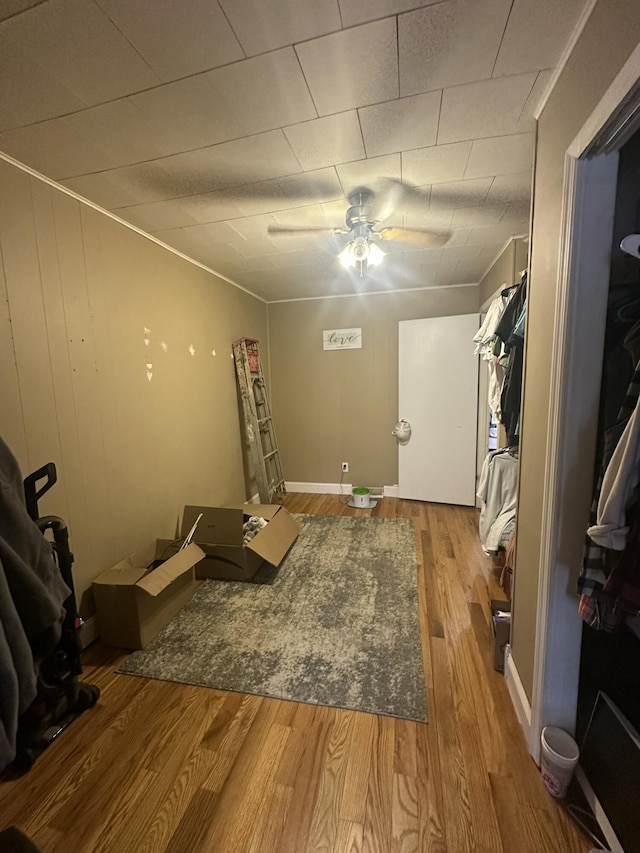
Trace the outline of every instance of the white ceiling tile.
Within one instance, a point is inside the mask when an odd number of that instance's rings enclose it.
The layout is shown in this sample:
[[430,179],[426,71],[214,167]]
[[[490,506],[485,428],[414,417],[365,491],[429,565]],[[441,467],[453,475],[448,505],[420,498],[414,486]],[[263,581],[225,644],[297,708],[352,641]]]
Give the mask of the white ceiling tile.
[[244,54],[224,14],[215,0],[154,0],[152,11],[147,0],[96,0],[103,10],[162,80],[169,81],[241,59]]
[[313,40],[296,46],[296,51],[315,104],[320,115],[332,114],[398,97],[398,67],[396,25],[396,18],[389,18]]
[[415,9],[419,6],[426,6],[441,2],[443,0],[339,0],[342,18],[343,26],[348,27]]
[[508,136],[486,138],[474,141],[465,172],[465,178],[471,178],[485,176],[505,175],[532,169],[534,142],[534,134],[518,134]]
[[446,245],[449,247],[463,246],[468,244],[472,229],[468,228],[460,228],[451,232],[451,236]]
[[250,216],[282,210],[290,207],[290,203],[276,179],[271,181],[248,184],[233,188],[225,192],[241,212],[242,216]]
[[285,134],[295,154],[305,171],[362,159],[365,155],[357,114],[355,110],[298,124],[284,129]]
[[346,196],[356,187],[365,186],[376,190],[381,178],[391,178],[399,181],[401,177],[401,159],[399,153],[362,160],[337,166],[336,169]]
[[502,218],[506,211],[506,205],[483,205],[464,208],[459,208],[454,211],[451,223],[453,229],[463,227],[476,228],[485,225],[497,224]]
[[342,226],[344,222],[344,217],[347,207],[346,199],[342,199],[326,204],[313,204],[303,207],[291,208],[277,212],[274,217],[277,224],[286,227],[321,227]]
[[164,229],[174,229],[198,223],[195,219],[181,207],[178,200],[173,200],[144,205],[138,205],[114,209],[113,213],[147,231],[158,231]]
[[49,0],[49,1],[3,23],[0,30],[0,43],[8,38],[63,85],[88,104],[99,103],[159,84],[160,80],[108,18],[94,3],[83,0]]
[[88,199],[106,209],[110,209],[136,204],[141,201],[139,194],[130,189],[126,189],[107,177],[108,173],[97,173],[61,180],[61,184],[84,198]]
[[480,255],[481,246],[474,244],[462,246],[454,246],[448,245],[444,247],[442,259],[444,263],[450,264],[455,263],[456,265],[462,261],[476,261]]
[[247,55],[252,56],[341,29],[341,21],[337,0],[221,0],[221,4]]
[[[114,165],[127,165],[163,156],[181,150],[177,135],[165,127],[156,125],[128,99],[120,99],[106,104],[80,111],[63,119],[64,123],[73,130],[78,137],[90,144],[108,152]],[[73,174],[89,171],[96,171],[96,167],[88,170],[77,167]]]
[[228,197],[224,191],[205,193],[198,193],[179,199],[180,206],[199,223],[222,221],[241,217],[242,213],[233,200]]
[[215,223],[199,224],[182,227],[184,228],[180,229],[192,239],[209,244],[225,244],[230,243],[238,237],[236,233],[227,222],[217,222]]
[[279,179],[278,182],[286,197],[290,198],[293,206],[305,206],[313,202],[320,204],[326,202],[343,198],[343,191],[334,166],[307,172],[303,174]]
[[483,203],[492,184],[493,178],[480,178],[432,185],[430,196],[430,210],[448,210],[452,208],[478,206]]
[[[161,159],[110,170],[102,173],[111,183],[120,188],[133,197],[135,203],[149,203],[187,195],[192,191],[192,187],[197,181],[195,170],[191,171],[174,162],[174,157]],[[217,175],[205,174],[201,180],[209,179],[210,182],[215,182]],[[177,155],[176,160],[187,155]],[[118,205],[123,207],[126,202]]]
[[[306,252],[322,250],[323,251],[330,251],[333,245],[333,239],[331,235],[306,234],[302,233],[281,233],[272,235],[271,243],[272,242],[275,250],[282,253],[289,253],[293,251],[301,251]],[[346,245],[346,239],[344,236],[341,243],[334,248],[336,248],[335,255]]]
[[[349,205],[346,199],[335,201],[321,206],[326,217],[327,224],[331,227],[341,229],[346,229],[346,216]],[[337,240],[339,235],[335,236]]]
[[508,205],[502,221],[506,227],[510,228],[512,234],[523,234],[528,233],[529,220],[530,216],[530,203],[528,199],[522,198],[522,199],[510,202]]
[[436,140],[441,100],[441,92],[437,91],[400,99],[359,109],[359,114],[366,152],[369,157],[405,150],[421,148],[435,144]]
[[86,104],[79,96],[53,76],[46,68],[39,65],[35,59],[12,42],[12,37],[4,25],[0,25],[0,79],[3,83],[0,87],[0,129],[9,129],[34,122],[48,119],[83,108]]
[[281,131],[271,131],[264,133],[156,160],[149,163],[118,170],[113,179],[122,180],[126,186],[132,185],[149,190],[151,194],[144,201],[156,201],[216,190],[253,181],[267,180],[300,172],[300,166]]
[[163,133],[175,136],[179,144],[175,151],[182,151],[201,147],[244,136],[242,128],[232,112],[208,82],[205,75],[198,75],[187,79],[168,84],[134,95],[129,98],[156,126],[163,129]]
[[564,0],[560,3],[555,0],[514,0],[494,70],[494,76],[508,75],[551,68],[557,64],[585,5],[585,0]]
[[504,218],[497,223],[492,225],[487,225],[471,228],[468,240],[468,244],[473,244],[492,245],[498,242],[502,247],[515,233],[505,223]]
[[525,171],[519,173],[495,177],[487,196],[487,203],[492,204],[496,204],[516,202],[523,202],[529,204],[531,193],[532,176],[531,171]]
[[265,256],[270,256],[277,253],[278,249],[274,242],[269,237],[265,229],[265,233],[261,236],[255,236],[251,239],[237,239],[232,244],[233,248],[246,259],[253,258],[261,258]]
[[325,265],[330,257],[327,253],[319,249],[309,251],[299,251],[279,252],[278,254],[269,256],[269,259],[276,268],[294,267],[308,264],[317,265]]
[[55,119],[48,121],[9,131],[2,135],[1,146],[3,151],[21,162],[54,179],[60,179],[78,174],[99,171],[117,165],[117,161],[110,156],[107,149],[103,149],[85,140],[68,125],[64,119]]
[[[278,224],[274,216],[267,214],[248,217],[238,220],[231,220],[227,223],[234,233],[233,236],[237,242],[239,237],[246,241],[267,239],[269,225],[274,225]],[[271,248],[271,253],[278,250]]]
[[400,91],[403,96],[444,88],[487,78],[491,76],[511,5],[512,0],[451,0],[404,14],[398,17],[400,62]]
[[443,143],[494,136],[499,136],[514,133],[522,111],[535,81],[536,74],[526,74],[511,77],[494,79],[451,88],[444,90],[438,135],[438,143]]
[[[440,231],[446,231],[451,228],[454,211],[442,209],[430,209],[425,212],[420,214],[411,213],[403,215],[403,223],[405,227],[430,228]],[[463,227],[461,224],[456,227]]]
[[217,93],[229,112],[233,114],[245,133],[255,133],[315,118],[317,114],[293,48],[290,47],[217,69],[205,75],[207,80]]
[[462,142],[446,145],[439,145],[406,152],[402,153],[402,168],[403,179],[417,186],[462,179],[471,149],[471,142]]
[[[420,271],[427,268],[433,268],[438,266],[442,257],[443,249],[439,248],[437,249],[421,249],[414,251],[405,251],[403,261],[406,267],[415,271]],[[397,245],[405,249],[405,245],[398,241]],[[389,243],[385,240],[385,246]]]
[[438,270],[435,274],[435,280],[431,281],[431,286],[436,286],[441,287],[464,283],[467,282],[460,282],[454,269],[447,267]]

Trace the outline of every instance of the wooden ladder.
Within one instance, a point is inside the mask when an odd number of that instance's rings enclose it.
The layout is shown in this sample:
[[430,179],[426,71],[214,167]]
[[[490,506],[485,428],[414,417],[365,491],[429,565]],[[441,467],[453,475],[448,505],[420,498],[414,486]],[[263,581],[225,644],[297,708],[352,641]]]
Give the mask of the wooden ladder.
[[259,355],[258,341],[247,338],[243,338],[233,343],[233,352],[238,380],[243,406],[247,434],[261,503],[267,504],[283,502],[286,491],[271,413]]

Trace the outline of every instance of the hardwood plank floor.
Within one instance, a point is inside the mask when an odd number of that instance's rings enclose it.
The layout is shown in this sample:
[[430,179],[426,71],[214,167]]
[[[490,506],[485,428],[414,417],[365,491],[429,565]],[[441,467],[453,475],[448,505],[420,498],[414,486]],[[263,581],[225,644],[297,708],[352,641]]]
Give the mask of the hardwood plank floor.
[[352,510],[340,496],[293,494],[285,499],[290,512],[409,518],[414,524],[418,569],[420,619],[429,717],[427,724],[125,676],[114,672],[122,653],[96,644],[85,652],[83,679],[101,687],[100,704],[86,713],[45,752],[28,775],[0,783],[0,828],[14,823],[29,833],[45,853],[215,853],[536,853],[585,853],[592,845],[544,789],[538,771],[528,753],[502,676],[492,669],[489,599],[504,597],[478,542],[476,510],[385,498],[372,510]]

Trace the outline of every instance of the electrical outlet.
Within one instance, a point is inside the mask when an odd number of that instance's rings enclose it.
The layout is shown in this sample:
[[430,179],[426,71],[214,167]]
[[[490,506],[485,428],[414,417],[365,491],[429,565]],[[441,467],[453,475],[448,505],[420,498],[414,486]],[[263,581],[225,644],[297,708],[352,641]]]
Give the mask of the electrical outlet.
[[349,463],[347,462],[342,462],[342,464],[341,468],[343,473],[348,473],[349,469]]

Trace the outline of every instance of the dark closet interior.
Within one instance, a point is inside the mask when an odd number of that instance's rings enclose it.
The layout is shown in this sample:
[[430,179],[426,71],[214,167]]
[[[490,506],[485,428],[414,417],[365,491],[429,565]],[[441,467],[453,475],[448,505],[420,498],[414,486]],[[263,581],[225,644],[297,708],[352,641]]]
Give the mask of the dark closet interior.
[[[640,260],[620,250],[620,240],[632,233],[640,233],[640,131],[621,149],[620,154],[612,252],[608,311],[594,484],[597,479],[604,450],[603,432],[615,417],[621,401],[632,378],[636,364],[624,341],[629,332],[640,319]],[[584,735],[598,691],[605,691],[634,726],[640,731],[640,637],[629,627],[633,622],[626,619],[620,630],[613,632],[591,628],[585,623],[583,630],[576,732],[579,743]]]
[[[620,151],[617,191],[599,417],[598,438],[594,474],[594,495],[598,490],[598,481],[610,455],[625,398],[630,406],[629,388],[640,361],[640,259],[621,251],[620,242],[627,235],[640,233],[640,131]],[[607,695],[636,730],[640,732],[640,618],[634,617],[631,609],[623,608],[623,616],[609,619],[600,614],[591,621],[599,625],[592,628],[587,620],[583,621],[579,690],[576,723],[576,740],[583,743],[599,691]],[[640,753],[631,757],[631,770],[624,773],[618,764],[618,773],[606,777],[604,800],[619,805],[630,796],[637,803],[639,779]],[[635,541],[633,530],[640,525],[640,486],[636,486],[626,506],[629,530],[625,554]],[[624,813],[636,821],[631,829],[637,840],[624,843],[627,851],[637,850],[640,843],[640,820],[635,809],[625,808]],[[617,748],[615,734],[603,731],[603,754],[613,754]],[[609,572],[619,559],[622,552],[604,549],[605,555],[600,557]],[[632,568],[632,574],[640,580],[640,547],[633,546],[633,556],[638,569]],[[584,574],[589,552],[585,546]],[[607,601],[603,600],[602,614],[606,614]],[[623,826],[623,831],[628,839],[629,827]],[[594,507],[590,523],[594,523]]]

